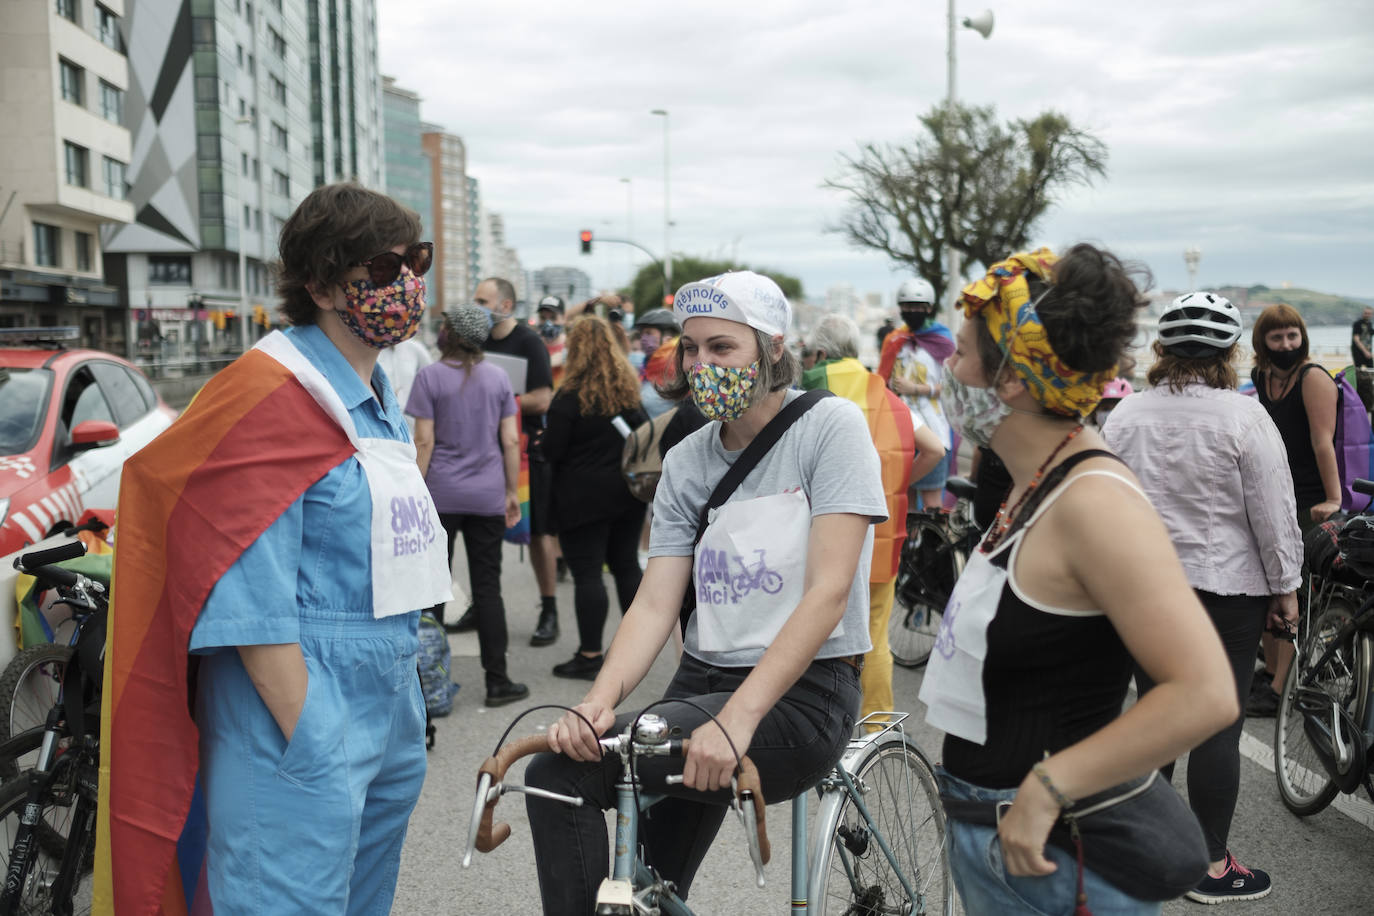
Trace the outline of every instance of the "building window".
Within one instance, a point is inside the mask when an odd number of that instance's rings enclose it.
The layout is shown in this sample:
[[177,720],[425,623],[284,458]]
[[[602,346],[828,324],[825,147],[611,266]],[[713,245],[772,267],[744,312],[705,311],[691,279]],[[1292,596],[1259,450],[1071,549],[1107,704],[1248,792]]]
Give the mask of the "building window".
[[67,183],[79,187],[89,187],[89,173],[88,169],[89,153],[87,149],[69,141],[64,141],[65,155],[66,179]]
[[79,17],[77,0],[56,0],[55,7],[58,15],[74,23],[79,24]]
[[126,164],[108,157],[103,157],[103,170],[104,188],[106,195],[119,200],[126,199],[125,175]]
[[123,90],[101,79],[100,84],[101,113],[103,118],[118,125],[122,122],[123,110]]
[[243,45],[239,44],[236,47],[237,65],[243,68],[245,59]]
[[280,59],[285,59],[286,53],[286,43],[283,37],[273,28],[268,28],[269,43],[274,54]]
[[60,267],[60,229],[55,226],[34,222],[34,258],[36,266],[53,267]]
[[120,53],[126,53],[119,27],[119,18],[110,10],[97,2],[95,6],[96,13],[98,37],[104,45]]
[[241,175],[246,178],[249,170],[249,160],[247,152],[243,152],[241,155]]
[[59,64],[62,96],[64,100],[79,106],[84,106],[84,87],[85,73],[84,69],[60,57]]
[[210,107],[217,107],[218,101],[219,81],[213,76],[196,76],[195,81],[195,102]]
[[76,270],[84,272],[90,272],[92,265],[93,238],[91,234],[78,231],[75,234],[75,246]]
[[253,22],[253,6],[251,2],[246,2],[244,5],[244,12],[245,20],[251,25]]
[[148,280],[149,284],[168,285],[189,285],[191,281],[191,261],[189,257],[158,255],[149,255],[148,260]]
[[284,106],[287,102],[287,91],[286,84],[281,80],[273,76],[269,78],[270,91],[273,98]]
[[254,158],[252,161],[252,177],[254,181],[260,181],[260,164],[258,159]]
[[262,229],[262,213],[260,209],[254,209],[254,229],[260,233]]
[[286,174],[274,169],[273,172],[273,188],[274,192],[285,197],[290,197],[289,178]]
[[282,126],[272,121],[271,128],[271,143],[276,146],[282,149],[287,149],[288,145],[288,138],[286,129]]
[[255,60],[253,54],[249,53],[246,59],[247,71],[250,76],[255,76]]
[[202,162],[219,164],[220,160],[220,137],[216,134],[198,134],[197,139],[197,159]]

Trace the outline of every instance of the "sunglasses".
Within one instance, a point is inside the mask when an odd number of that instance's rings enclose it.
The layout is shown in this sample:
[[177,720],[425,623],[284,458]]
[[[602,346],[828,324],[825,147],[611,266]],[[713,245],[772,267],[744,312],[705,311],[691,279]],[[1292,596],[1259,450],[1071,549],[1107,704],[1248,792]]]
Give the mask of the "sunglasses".
[[371,285],[379,287],[394,284],[403,263],[417,276],[422,276],[429,270],[433,261],[433,242],[419,242],[409,247],[404,255],[391,251],[384,252],[362,261],[355,265],[367,268]]

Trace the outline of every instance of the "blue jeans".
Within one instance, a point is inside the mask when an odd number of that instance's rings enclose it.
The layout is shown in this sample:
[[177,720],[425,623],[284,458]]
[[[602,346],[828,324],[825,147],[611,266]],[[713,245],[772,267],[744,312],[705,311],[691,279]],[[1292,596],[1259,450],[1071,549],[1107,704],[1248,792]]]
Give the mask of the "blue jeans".
[[942,490],[951,472],[953,454],[952,450],[947,450],[937,465],[919,480],[910,485],[918,491],[935,490]]
[[[600,880],[608,875],[609,845],[603,810],[615,806],[615,785],[621,770],[620,758],[612,753],[598,763],[580,763],[560,754],[544,753],[533,758],[526,769],[525,784],[587,799],[580,808],[530,795],[525,796],[545,916],[591,916]],[[860,703],[859,672],[841,660],[815,660],[758,724],[747,752],[758,768],[763,796],[769,804],[788,800],[816,785],[832,769],[850,739]],[[682,772],[682,759],[645,757],[638,764],[644,791],[668,794],[640,818],[640,840],[649,861],[686,898],[696,872],[725,816],[724,793],[714,798],[680,786],[664,786],[665,775]],[[693,700],[714,714],[719,712],[753,668],[716,668],[685,653],[664,698]],[[685,736],[707,719],[701,711],[678,703],[654,708]],[[608,733],[621,732],[636,714],[620,714]]]
[[[1053,874],[1037,877],[1008,875],[1003,861],[1002,849],[996,828],[971,824],[951,819],[948,823],[949,857],[957,889],[970,916],[990,914],[1027,914],[1031,916],[1070,916],[1076,907],[1078,865],[1075,856],[1048,843],[1043,854],[1058,867]],[[1094,916],[1143,916],[1161,913],[1163,904],[1138,900],[1125,894],[1086,867],[1082,872],[1087,902]],[[936,768],[942,795],[958,799],[980,801],[1011,801],[1017,789],[987,789],[954,777],[941,768]]]

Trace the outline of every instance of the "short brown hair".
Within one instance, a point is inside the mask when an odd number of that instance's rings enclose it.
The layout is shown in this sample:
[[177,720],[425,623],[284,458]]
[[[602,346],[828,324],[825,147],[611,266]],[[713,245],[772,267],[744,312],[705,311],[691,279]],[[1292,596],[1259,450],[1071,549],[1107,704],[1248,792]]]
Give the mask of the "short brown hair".
[[1233,363],[1237,350],[1237,344],[1233,342],[1225,351],[1216,350],[1213,355],[1197,358],[1186,357],[1166,349],[1158,339],[1152,344],[1156,360],[1147,373],[1147,381],[1153,388],[1164,384],[1173,392],[1181,391],[1184,386],[1191,383],[1199,383],[1215,389],[1235,389],[1239,381]]
[[276,285],[283,317],[291,325],[310,325],[316,323],[317,309],[309,287],[326,290],[341,284],[346,273],[361,261],[400,245],[411,245],[419,241],[421,225],[418,215],[389,197],[350,181],[318,187],[302,201],[280,231]]
[[[781,355],[777,361],[772,361],[765,356],[773,349],[773,336],[751,327],[759,354],[760,369],[757,382],[750,392],[749,407],[759,404],[767,394],[796,385],[802,374],[801,365],[795,353],[785,345],[781,347]],[[664,399],[679,401],[690,397],[691,392],[689,379],[682,369],[684,345],[680,336],[675,345],[672,371],[656,389]]]
[[1284,328],[1295,327],[1300,330],[1303,342],[1300,351],[1300,362],[1304,362],[1308,359],[1310,342],[1306,325],[1298,311],[1288,304],[1278,303],[1264,309],[1254,324],[1252,335],[1252,347],[1254,352],[1255,364],[1260,370],[1268,370],[1274,365],[1269,358],[1265,338],[1269,332]]

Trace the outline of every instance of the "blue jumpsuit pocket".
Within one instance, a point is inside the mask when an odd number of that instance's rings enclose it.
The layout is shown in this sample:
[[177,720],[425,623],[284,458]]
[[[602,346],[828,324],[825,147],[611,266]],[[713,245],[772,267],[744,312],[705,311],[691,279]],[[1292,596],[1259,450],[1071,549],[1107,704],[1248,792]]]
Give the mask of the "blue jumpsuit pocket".
[[291,738],[287,744],[277,769],[277,776],[299,786],[330,772],[339,746],[342,742],[345,718],[341,715],[342,705],[328,671],[322,668],[317,661],[306,656],[308,679],[306,696]]

